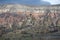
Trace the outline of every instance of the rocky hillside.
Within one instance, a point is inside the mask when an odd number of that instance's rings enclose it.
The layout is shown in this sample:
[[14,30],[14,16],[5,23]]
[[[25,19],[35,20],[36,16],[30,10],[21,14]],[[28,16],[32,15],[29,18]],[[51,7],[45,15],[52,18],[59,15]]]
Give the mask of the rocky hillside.
[[[40,36],[41,33],[43,35],[43,34],[50,34],[50,33],[60,32],[60,12],[59,12],[60,10],[59,10],[60,6],[53,6],[54,7],[50,6],[50,8],[47,8],[47,6],[44,7],[38,7],[37,9],[36,7],[33,8],[33,7],[30,7],[30,6],[24,6],[24,5],[21,6],[21,5],[17,5],[17,4],[13,5],[10,4],[10,5],[2,5],[0,6],[0,35],[1,37],[7,38],[6,40],[9,40],[9,38],[12,38],[12,40],[13,40],[13,38],[21,38],[21,40],[23,40],[23,38],[20,37],[24,37],[24,34],[25,36],[27,35],[27,36],[32,36],[28,38],[31,38],[31,40],[33,39],[34,40],[35,39],[35,37],[37,37],[37,39],[36,40],[38,40],[38,39],[40,40],[38,36],[38,35]],[[14,35],[16,34],[17,36]],[[41,8],[43,8],[42,10]],[[59,7],[59,8],[56,7]],[[49,9],[52,8],[52,9]],[[25,34],[27,34],[25,35]],[[37,35],[37,34],[39,34]],[[32,37],[34,37],[32,38]],[[12,35],[11,35],[12,34]],[[18,34],[19,34],[19,35]],[[11,36],[10,35],[11,35]],[[37,36],[36,36],[37,35]],[[46,36],[46,35],[45,35]],[[14,36],[15,36],[15,37]],[[20,39],[19,39],[20,40]],[[44,39],[43,40],[44,40]]]

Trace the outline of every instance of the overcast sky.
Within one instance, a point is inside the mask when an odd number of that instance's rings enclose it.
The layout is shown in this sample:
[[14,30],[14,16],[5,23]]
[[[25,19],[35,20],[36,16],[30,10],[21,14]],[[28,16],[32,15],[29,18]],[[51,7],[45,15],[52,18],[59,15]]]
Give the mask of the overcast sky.
[[47,1],[51,3],[52,4],[60,4],[60,0],[44,0],[42,1]]
[[60,4],[60,0],[0,0],[0,4],[12,3],[17,3],[22,4],[33,5],[45,5],[56,4]]

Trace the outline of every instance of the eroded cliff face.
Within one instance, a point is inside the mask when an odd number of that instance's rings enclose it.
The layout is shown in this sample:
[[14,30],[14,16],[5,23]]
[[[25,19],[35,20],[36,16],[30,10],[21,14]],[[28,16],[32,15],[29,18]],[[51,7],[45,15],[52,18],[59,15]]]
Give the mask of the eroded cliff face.
[[[48,6],[50,7],[47,6],[43,7],[45,6],[36,7],[32,7],[21,5],[19,5],[15,4],[17,5],[13,5],[9,4],[11,5],[4,5],[0,6],[0,35],[2,36],[3,35],[4,37],[4,34],[7,34],[9,33],[10,36],[10,32],[15,33],[13,32],[20,33],[29,33],[33,34],[38,33],[47,33],[56,32],[60,31],[60,6]],[[6,36],[7,35],[5,35],[5,36]]]

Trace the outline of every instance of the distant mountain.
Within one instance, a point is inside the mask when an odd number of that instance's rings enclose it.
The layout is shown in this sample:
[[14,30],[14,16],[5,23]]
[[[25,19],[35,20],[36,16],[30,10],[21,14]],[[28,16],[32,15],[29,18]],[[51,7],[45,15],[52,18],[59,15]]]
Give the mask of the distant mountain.
[[[0,14],[1,12],[17,12],[17,11],[25,11],[25,10],[28,10],[31,11],[33,8],[40,8],[40,9],[44,7],[44,8],[47,8],[49,6],[51,7],[51,6],[60,6],[60,4],[57,4],[57,5],[41,5],[41,6],[34,6],[34,5],[24,5],[24,4],[0,4]],[[40,7],[41,7],[41,8]]]
[[60,6],[60,4],[56,4],[56,6]]

